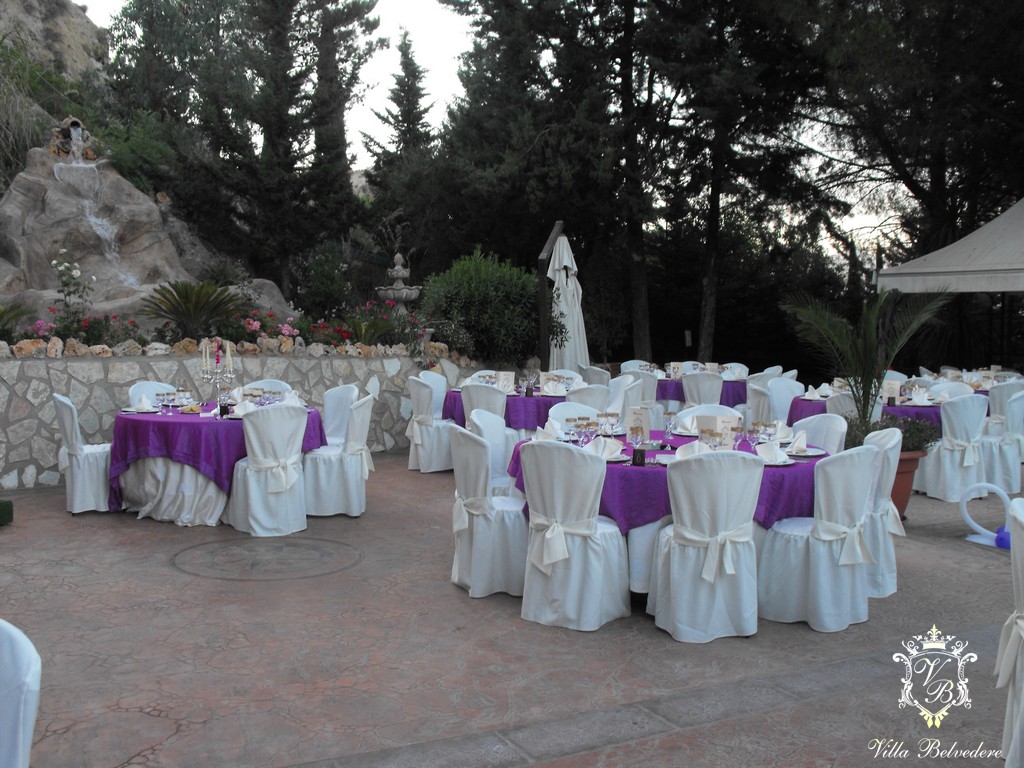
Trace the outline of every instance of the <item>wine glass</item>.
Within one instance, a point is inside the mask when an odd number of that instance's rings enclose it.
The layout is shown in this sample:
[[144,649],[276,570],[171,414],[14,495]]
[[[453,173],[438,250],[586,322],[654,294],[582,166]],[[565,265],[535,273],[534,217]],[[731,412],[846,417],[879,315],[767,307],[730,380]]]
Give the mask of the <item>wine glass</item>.
[[[159,413],[162,415],[171,415],[170,410],[170,404],[171,400],[174,396],[174,394],[169,392],[156,392],[155,397]],[[163,411],[165,407],[168,411]]]
[[635,450],[638,449],[643,440],[643,426],[635,425],[629,428],[628,437],[629,443]]
[[570,441],[574,442],[578,440],[577,427],[577,417],[568,417],[564,419],[564,424],[563,431]]
[[666,442],[671,434],[674,422],[677,413],[673,411],[666,411],[664,414],[664,429],[663,442]]
[[598,423],[594,420],[588,420],[585,427],[585,431],[587,442],[588,444],[594,440],[598,433]]

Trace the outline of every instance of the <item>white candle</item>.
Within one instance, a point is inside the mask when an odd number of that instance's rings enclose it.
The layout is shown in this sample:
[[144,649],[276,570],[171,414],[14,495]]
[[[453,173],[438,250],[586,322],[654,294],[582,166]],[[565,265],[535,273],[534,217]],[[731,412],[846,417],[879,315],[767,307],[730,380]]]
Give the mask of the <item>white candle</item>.
[[226,364],[228,371],[233,370],[231,345],[230,341],[225,342],[226,350]]

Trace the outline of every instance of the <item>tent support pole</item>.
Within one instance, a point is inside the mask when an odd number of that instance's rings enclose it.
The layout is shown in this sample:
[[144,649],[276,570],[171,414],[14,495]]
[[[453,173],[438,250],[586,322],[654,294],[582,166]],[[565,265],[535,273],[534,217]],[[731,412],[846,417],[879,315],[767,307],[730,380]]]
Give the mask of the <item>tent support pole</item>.
[[556,221],[538,258],[538,280],[537,303],[538,325],[538,342],[537,346],[541,369],[545,371],[549,369],[550,351],[550,343],[549,312],[545,309],[550,306],[551,299],[547,276],[548,263],[552,254],[555,243],[563,232],[564,222],[560,220]]

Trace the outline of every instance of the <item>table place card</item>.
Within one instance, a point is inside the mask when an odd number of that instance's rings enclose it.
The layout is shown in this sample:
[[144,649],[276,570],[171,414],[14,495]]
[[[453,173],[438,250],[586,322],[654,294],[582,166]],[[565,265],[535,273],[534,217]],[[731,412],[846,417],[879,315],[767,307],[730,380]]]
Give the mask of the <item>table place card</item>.
[[651,408],[644,406],[632,406],[627,409],[626,422],[628,430],[632,435],[632,429],[638,427],[642,429],[642,442],[646,442],[650,441],[651,422]]
[[695,418],[696,425],[699,433],[706,431],[722,434],[730,434],[739,427],[739,420],[737,417],[728,415],[717,415],[697,414]]
[[684,362],[669,362],[669,375],[672,379],[677,380],[682,379],[684,372]]
[[885,380],[882,382],[881,395],[884,402],[895,402],[899,400],[901,386],[901,382],[894,380]]
[[713,373],[721,373],[721,365],[715,362],[707,362],[704,366],[705,371]]
[[496,374],[496,378],[495,383],[498,388],[507,393],[514,392],[515,388],[515,381],[516,375],[514,371],[498,371]]

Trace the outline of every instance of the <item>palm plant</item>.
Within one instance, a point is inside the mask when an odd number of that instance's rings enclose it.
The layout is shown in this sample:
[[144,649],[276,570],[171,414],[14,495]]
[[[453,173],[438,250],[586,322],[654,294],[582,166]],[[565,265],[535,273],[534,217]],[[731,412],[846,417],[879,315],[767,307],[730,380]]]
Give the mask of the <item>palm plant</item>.
[[10,342],[14,341],[15,326],[32,313],[28,307],[16,302],[6,305],[0,305],[0,340]]
[[243,309],[244,300],[231,290],[208,281],[200,282],[177,281],[161,285],[154,290],[154,295],[145,298],[142,302],[144,315],[154,319],[168,321],[176,327],[183,338],[199,338],[212,334],[219,325]]
[[905,295],[898,291],[883,289],[866,300],[856,325],[838,314],[833,307],[822,300],[802,292],[790,296],[780,308],[794,318],[796,334],[814,349],[835,370],[835,374],[847,380],[854,400],[858,419],[869,423],[886,372],[899,352],[922,327],[934,318],[951,297],[948,292],[932,295]]

